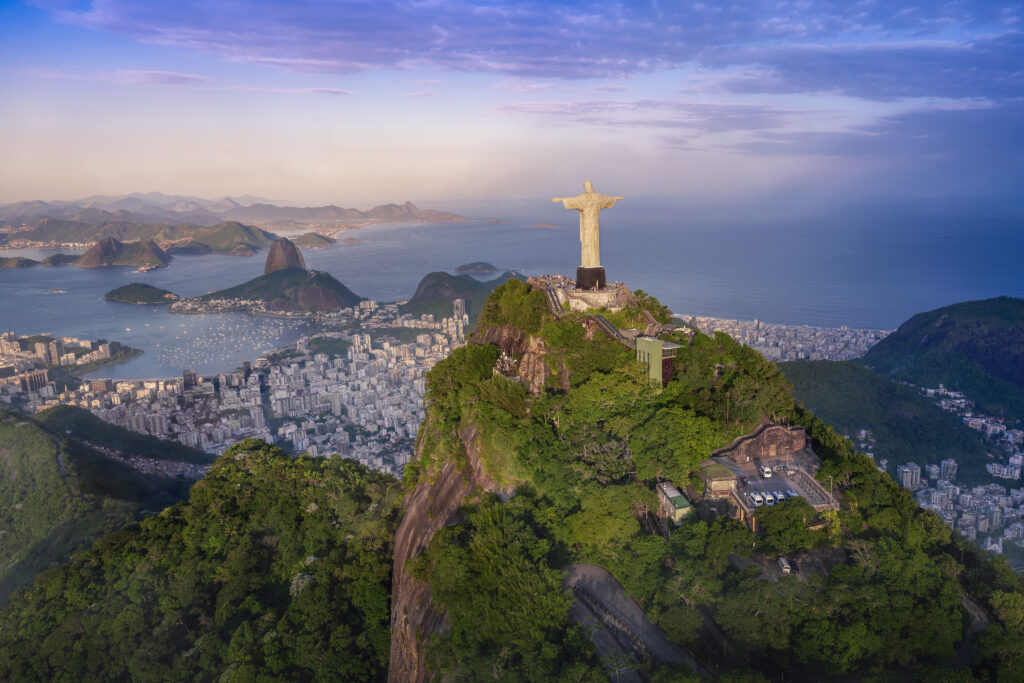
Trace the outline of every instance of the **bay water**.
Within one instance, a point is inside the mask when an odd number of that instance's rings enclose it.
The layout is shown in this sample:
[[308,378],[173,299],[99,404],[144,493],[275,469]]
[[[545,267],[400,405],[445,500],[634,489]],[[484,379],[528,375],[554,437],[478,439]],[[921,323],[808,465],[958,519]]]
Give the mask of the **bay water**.
[[[1019,220],[939,214],[877,212],[774,220],[696,220],[668,204],[622,202],[601,214],[601,257],[609,278],[654,295],[679,314],[831,327],[894,328],[911,315],[956,302],[1002,295],[1024,296],[1024,224]],[[231,286],[262,274],[266,251],[253,257],[177,256],[168,267],[140,274],[129,268],[81,269],[74,266],[0,270],[0,330],[114,340],[144,350],[140,358],[100,371],[105,378],[176,377],[186,366],[205,374],[229,370],[309,331],[307,322],[235,313],[200,315],[170,314],[165,307],[117,304],[103,300],[104,293],[129,282],[144,282],[188,297]],[[541,202],[445,207],[475,219],[468,223],[375,225],[338,235],[360,240],[302,252],[308,267],[331,273],[359,295],[381,301],[408,299],[425,273],[452,270],[465,262],[484,261],[528,275],[559,273],[573,277],[579,260],[578,214]],[[38,260],[54,252],[39,250],[3,250],[0,256],[24,255]],[[530,227],[541,221],[555,223],[557,229]]]

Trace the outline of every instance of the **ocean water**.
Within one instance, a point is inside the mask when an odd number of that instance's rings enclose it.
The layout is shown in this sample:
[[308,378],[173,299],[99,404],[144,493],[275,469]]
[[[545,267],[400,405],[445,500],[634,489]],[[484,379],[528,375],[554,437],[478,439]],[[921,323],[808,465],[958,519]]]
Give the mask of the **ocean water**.
[[[1024,224],[1015,220],[877,211],[773,221],[697,220],[671,206],[623,202],[601,214],[601,256],[609,278],[652,293],[677,313],[820,326],[894,328],[911,315],[960,301],[1003,295],[1024,296]],[[0,329],[116,340],[145,350],[138,359],[103,370],[101,375],[126,378],[173,376],[187,366],[206,374],[231,369],[265,350],[291,342],[307,330],[305,323],[235,313],[195,316],[169,314],[164,307],[123,305],[103,301],[103,293],[128,282],[145,282],[188,297],[226,287],[262,274],[265,252],[253,257],[210,256],[176,257],[169,267],[141,274],[127,268],[83,269],[72,267],[0,270]],[[322,250],[302,250],[308,267],[330,272],[359,295],[385,301],[409,298],[424,274],[480,260],[527,274],[560,273],[573,277],[579,257],[578,214],[544,202],[450,208],[477,220],[465,224],[383,224],[341,234],[361,242],[342,242]],[[41,258],[52,252],[6,250],[1,255]],[[539,221],[555,222],[557,229],[531,228]],[[493,217],[510,221],[506,226],[486,223]]]

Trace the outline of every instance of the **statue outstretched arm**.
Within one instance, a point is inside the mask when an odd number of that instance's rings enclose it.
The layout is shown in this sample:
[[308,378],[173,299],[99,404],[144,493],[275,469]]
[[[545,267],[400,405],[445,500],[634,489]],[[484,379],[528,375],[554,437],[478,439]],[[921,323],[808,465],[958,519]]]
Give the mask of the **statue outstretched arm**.
[[580,204],[580,195],[575,197],[559,198],[552,198],[552,202],[561,203],[567,209],[574,209],[579,210],[582,208]]

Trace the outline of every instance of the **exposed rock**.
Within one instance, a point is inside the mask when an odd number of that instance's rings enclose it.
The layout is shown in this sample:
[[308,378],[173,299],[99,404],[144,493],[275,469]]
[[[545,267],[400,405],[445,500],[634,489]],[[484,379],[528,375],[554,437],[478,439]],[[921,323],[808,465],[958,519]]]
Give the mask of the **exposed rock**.
[[[508,355],[514,357],[521,357],[518,364],[518,376],[531,394],[536,395],[543,392],[551,372],[545,359],[546,351],[543,340],[538,337],[526,335],[521,329],[506,325],[499,327],[491,327],[475,333],[471,339],[471,343],[490,344],[497,346]],[[568,374],[563,372],[564,377],[559,377],[563,388],[568,388]]]
[[[527,349],[520,360],[518,374],[520,379],[531,395],[538,395],[544,391],[551,371],[544,357],[546,353],[543,341],[536,337],[530,337]],[[568,389],[568,377],[560,378],[564,389]]]
[[264,274],[268,275],[274,272],[289,269],[298,269],[305,270],[306,266],[303,257],[295,245],[288,238],[281,237],[271,245],[265,266]]
[[427,638],[448,628],[443,614],[433,607],[430,586],[415,579],[406,567],[406,563],[424,551],[435,534],[456,516],[465,495],[473,489],[473,475],[469,472],[457,472],[452,462],[447,462],[434,482],[421,481],[405,500],[405,512],[395,534],[392,585],[391,639],[388,680],[394,683],[420,683],[429,679],[425,658]]
[[499,487],[485,471],[480,456],[478,430],[474,427],[461,429],[459,434],[468,455],[469,468],[458,472],[451,460],[445,463],[436,477],[423,480],[406,496],[404,514],[395,534],[392,585],[391,639],[388,680],[394,683],[421,683],[430,679],[431,674],[426,667],[425,655],[431,636],[446,631],[449,627],[443,613],[433,606],[430,586],[415,579],[407,569],[407,563],[425,550],[436,533],[443,527],[459,523],[464,519],[459,511],[467,496],[480,489],[494,493],[507,500],[515,487]]
[[528,337],[521,329],[508,325],[498,327],[489,327],[474,334],[469,342],[477,344],[494,344],[511,356],[515,356],[527,352],[530,342]]

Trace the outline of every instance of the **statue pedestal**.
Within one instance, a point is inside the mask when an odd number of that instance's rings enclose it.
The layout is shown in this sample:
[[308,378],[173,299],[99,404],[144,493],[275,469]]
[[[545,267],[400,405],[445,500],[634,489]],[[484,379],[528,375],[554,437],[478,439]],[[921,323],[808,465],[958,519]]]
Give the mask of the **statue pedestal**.
[[605,267],[577,267],[576,280],[576,289],[581,290],[603,290],[606,285]]

